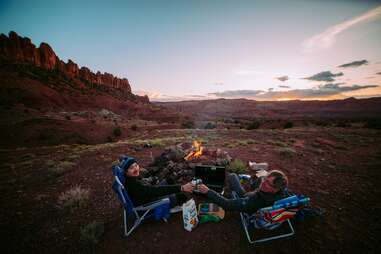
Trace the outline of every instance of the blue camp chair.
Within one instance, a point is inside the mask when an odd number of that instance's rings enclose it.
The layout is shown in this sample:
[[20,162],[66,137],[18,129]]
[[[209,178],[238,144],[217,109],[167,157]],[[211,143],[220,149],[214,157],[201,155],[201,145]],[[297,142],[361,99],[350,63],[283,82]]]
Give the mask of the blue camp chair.
[[[112,186],[113,190],[117,193],[118,198],[121,203],[123,208],[124,228],[124,234],[127,238],[133,231],[138,226],[142,223],[142,221],[149,218],[153,218],[157,220],[163,219],[165,221],[169,218],[170,214],[170,202],[169,198],[164,198],[150,203],[135,207],[129,196],[127,191],[123,184],[125,181],[124,171],[120,165],[114,165],[112,169],[115,180]],[[134,216],[133,226],[128,230],[127,220],[131,215]],[[121,165],[123,162],[123,157],[121,160]]]
[[[295,195],[276,201],[273,206],[259,209],[256,213],[252,214],[248,214],[243,212],[240,213],[241,221],[249,243],[254,244],[273,240],[288,237],[294,235],[295,233],[294,229],[291,223],[290,219],[294,217],[300,209],[309,203],[310,199],[302,195]],[[282,234],[277,234],[269,237],[259,238],[256,237],[255,229],[273,230],[280,227],[285,221],[289,228],[289,232]],[[232,192],[233,198],[240,198],[236,192]]]

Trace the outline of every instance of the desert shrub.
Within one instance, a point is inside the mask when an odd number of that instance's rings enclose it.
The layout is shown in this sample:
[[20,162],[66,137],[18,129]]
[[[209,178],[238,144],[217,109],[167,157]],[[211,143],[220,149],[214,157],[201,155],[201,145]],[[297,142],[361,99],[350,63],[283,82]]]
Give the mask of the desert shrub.
[[154,139],[150,140],[149,144],[150,143],[152,146],[163,146],[165,145],[163,140],[158,138]]
[[338,127],[345,128],[350,127],[350,123],[349,123],[345,121],[338,121],[340,122],[336,123],[336,127]]
[[248,144],[249,143],[245,140],[239,140],[238,143],[238,145],[243,146],[247,146]]
[[294,149],[287,147],[283,147],[278,149],[280,155],[285,158],[292,158],[296,155],[296,151]]
[[256,142],[256,141],[252,139],[248,139],[247,142],[247,144],[255,144]]
[[319,120],[321,121],[317,121],[315,124],[318,126],[322,126],[323,127],[328,126],[328,122],[327,121]]
[[215,129],[216,128],[216,124],[209,122],[204,126],[204,129]]
[[138,125],[134,124],[132,125],[131,126],[131,130],[136,131],[138,130]]
[[114,127],[113,134],[113,135],[119,137],[117,136],[121,136],[122,132],[120,128],[121,127],[116,127],[115,129]]
[[281,141],[276,140],[274,141],[275,140],[271,140],[267,142],[270,144],[275,145],[281,147],[287,147],[287,144]]
[[364,126],[365,128],[376,129],[381,129],[381,119],[370,119],[368,120],[367,120]]
[[232,142],[225,142],[223,145],[223,146],[228,148],[232,148],[236,147],[236,143]]
[[58,201],[62,208],[66,211],[70,211],[70,212],[78,208],[82,208],[86,206],[88,203],[90,194],[89,190],[83,188],[79,186],[76,186],[60,194]]
[[51,176],[59,176],[63,174],[73,167],[76,164],[74,163],[69,161],[65,161],[57,162],[57,163],[53,161],[49,160],[46,164],[49,168],[49,172],[53,175]]
[[292,128],[294,126],[293,123],[294,122],[288,121],[283,125],[284,130],[285,129]]
[[245,129],[249,130],[258,129],[260,126],[260,122],[257,120],[253,120],[245,126]]
[[242,173],[246,171],[246,164],[241,160],[236,158],[236,159],[233,160],[229,165],[229,170],[232,172],[238,173]]
[[183,128],[186,129],[190,129],[194,128],[195,125],[193,121],[192,120],[188,120],[186,121],[181,124],[182,129]]
[[80,234],[80,238],[81,242],[86,249],[90,251],[94,251],[95,246],[99,243],[100,239],[104,233],[104,223],[102,222],[94,221],[90,223],[82,227],[81,226]]

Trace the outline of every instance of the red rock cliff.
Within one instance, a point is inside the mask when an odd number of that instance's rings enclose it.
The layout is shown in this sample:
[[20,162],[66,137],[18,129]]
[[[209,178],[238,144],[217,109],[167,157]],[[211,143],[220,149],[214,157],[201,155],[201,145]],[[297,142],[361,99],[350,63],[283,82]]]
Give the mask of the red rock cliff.
[[85,67],[79,68],[77,64],[70,60],[66,63],[59,59],[51,47],[46,43],[41,43],[38,49],[29,38],[25,37],[24,38],[19,36],[15,32],[11,31],[8,38],[5,34],[0,34],[0,57],[12,62],[19,63],[32,64],[48,70],[58,70],[63,73],[69,78],[78,78],[86,81],[119,89],[129,93],[132,91],[128,80],[124,78],[122,79],[115,77],[111,74],[107,73],[100,73],[99,71],[95,74]]

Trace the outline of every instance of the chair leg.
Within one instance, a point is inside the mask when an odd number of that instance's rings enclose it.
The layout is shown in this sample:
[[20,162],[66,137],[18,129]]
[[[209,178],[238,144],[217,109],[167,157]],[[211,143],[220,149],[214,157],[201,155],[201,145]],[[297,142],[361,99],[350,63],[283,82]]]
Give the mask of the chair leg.
[[291,223],[289,219],[287,220],[288,224],[289,228],[290,228],[290,232],[288,233],[283,234],[275,236],[265,238],[256,240],[255,239],[254,243],[257,243],[269,241],[282,238],[288,237],[294,235],[295,233]]
[[247,223],[244,217],[243,213],[240,213],[242,224],[244,228],[246,235],[247,238],[250,244],[254,244],[264,242],[287,237],[294,235],[295,233],[294,229],[289,219],[287,221],[288,227],[290,228],[290,232],[283,234],[264,238],[255,240],[255,239],[250,236]]
[[150,209],[146,211],[145,212],[142,216],[138,216],[136,212],[135,216],[136,218],[134,222],[134,224],[128,231],[127,222],[127,214],[125,210],[122,210],[125,212],[123,213],[124,219],[124,231],[125,237],[129,236],[134,230],[137,226],[139,226],[142,221],[143,221],[145,217],[149,212],[152,209]]

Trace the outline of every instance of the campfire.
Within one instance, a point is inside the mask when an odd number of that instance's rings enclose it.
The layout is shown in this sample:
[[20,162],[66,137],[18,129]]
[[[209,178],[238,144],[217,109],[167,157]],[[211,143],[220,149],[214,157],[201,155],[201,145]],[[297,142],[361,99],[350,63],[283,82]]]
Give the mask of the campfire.
[[187,161],[198,158],[199,157],[202,155],[203,151],[204,148],[201,146],[201,142],[199,142],[196,140],[193,141],[192,151],[186,156],[183,158]]
[[142,171],[142,176],[144,181],[150,184],[156,184],[165,179],[171,184],[178,183],[182,184],[190,181],[195,177],[194,171],[197,166],[210,165],[226,167],[230,162],[232,158],[230,157],[228,153],[218,148],[214,149],[207,148],[202,146],[200,141],[193,141],[193,145],[191,147],[189,143],[184,143],[172,146],[166,147],[164,151],[159,156],[155,157],[151,164],[146,168],[148,169]]

